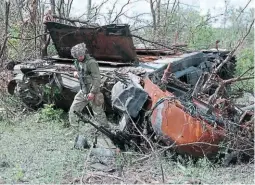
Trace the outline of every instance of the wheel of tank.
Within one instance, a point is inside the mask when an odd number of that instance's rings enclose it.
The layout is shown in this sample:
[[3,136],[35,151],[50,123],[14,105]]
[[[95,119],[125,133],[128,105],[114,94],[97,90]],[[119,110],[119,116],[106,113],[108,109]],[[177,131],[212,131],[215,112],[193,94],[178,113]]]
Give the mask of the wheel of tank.
[[44,97],[44,92],[43,85],[41,84],[37,84],[36,82],[30,81],[31,82],[21,83],[17,83],[17,85],[16,90],[17,94],[26,105],[31,108],[35,109],[40,107],[45,102]]

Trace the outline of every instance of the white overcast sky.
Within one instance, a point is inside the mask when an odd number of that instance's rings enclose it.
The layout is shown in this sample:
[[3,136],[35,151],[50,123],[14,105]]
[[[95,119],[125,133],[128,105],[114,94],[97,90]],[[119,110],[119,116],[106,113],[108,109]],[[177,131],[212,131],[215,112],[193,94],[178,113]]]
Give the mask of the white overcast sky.
[[[191,6],[194,8],[199,9],[202,14],[205,13],[209,10],[213,13],[221,12],[224,11],[225,1],[226,0],[180,0],[181,3],[186,4],[186,6]],[[131,2],[138,1],[136,2],[131,4],[127,9],[134,12],[141,13],[146,12],[150,12],[150,9],[149,0],[131,0]],[[82,15],[82,14],[86,12],[87,0],[73,0],[73,6],[72,13],[76,16]],[[230,5],[236,7],[244,7],[247,3],[250,0],[228,0]],[[112,6],[114,1],[116,0],[109,0],[109,1],[105,6],[104,4],[104,9],[113,7]],[[118,1],[119,7],[127,2],[127,0],[120,0]],[[99,4],[104,0],[92,0],[92,4],[94,3],[98,5]],[[248,7],[254,7],[254,0],[252,0]],[[171,1],[174,2],[174,0]]]
[[[225,0],[180,0],[180,3],[182,3],[182,6],[186,6],[188,8],[193,8],[199,11],[201,15],[203,15],[210,11],[212,16],[224,13],[225,9]],[[124,10],[128,10],[127,15],[131,16],[137,14],[146,13],[150,13],[150,7],[149,0],[132,0],[130,1],[135,3],[133,3],[126,7],[125,8]],[[73,0],[73,4],[71,14],[72,17],[79,17],[84,14],[86,14],[87,6],[87,0]],[[226,0],[229,2],[229,6],[237,8],[242,6],[242,8],[246,5],[249,0]],[[115,0],[108,0],[108,1],[103,7],[101,11],[102,15],[103,14],[107,12],[107,10],[111,9]],[[121,10],[120,9],[128,0],[118,0],[117,11]],[[100,5],[99,4],[104,0],[92,0],[92,4]],[[254,0],[252,0],[248,7],[246,8],[254,8]],[[175,1],[173,0],[169,1],[172,3]],[[165,0],[161,0],[162,3]],[[87,17],[81,17],[84,19]]]

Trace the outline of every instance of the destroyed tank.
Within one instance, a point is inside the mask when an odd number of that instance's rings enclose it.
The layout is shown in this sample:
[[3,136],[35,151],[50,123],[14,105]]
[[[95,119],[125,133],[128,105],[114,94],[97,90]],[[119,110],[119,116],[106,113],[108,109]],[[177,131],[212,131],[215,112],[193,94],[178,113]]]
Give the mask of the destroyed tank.
[[[14,66],[13,71],[14,76],[12,81],[8,83],[8,92],[11,94],[17,94],[28,107],[37,108],[46,103],[53,103],[58,107],[68,111],[74,97],[80,87],[77,79],[72,76],[75,69],[73,63],[73,59],[70,52],[71,47],[82,42],[86,43],[89,54],[98,61],[102,78],[102,92],[104,93],[107,110],[111,111],[111,89],[115,80],[108,77],[115,72],[125,73],[131,71],[138,75],[144,75],[157,76],[154,80],[156,83],[163,75],[164,71],[169,63],[173,66],[172,71],[179,80],[189,85],[186,86],[180,85],[177,83],[169,83],[168,90],[180,95],[187,91],[189,87],[194,85],[203,71],[210,71],[214,62],[218,59],[221,61],[227,56],[227,51],[206,50],[202,51],[184,52],[176,47],[172,47],[172,49],[145,49],[135,48],[129,28],[129,25],[118,25],[114,24],[97,27],[80,27],[72,26],[55,22],[47,22],[45,23],[59,56],[48,57],[43,59],[37,59],[23,62]],[[225,78],[229,78],[232,74],[225,70],[220,74]],[[234,65],[227,69],[233,72]],[[231,64],[234,64],[235,60],[234,57]]]
[[[79,91],[80,87],[78,80],[73,77],[74,66],[72,57],[70,51],[73,46],[79,43],[83,42],[87,45],[89,54],[98,61],[101,77],[101,91],[104,95],[105,101],[105,109],[107,116],[112,115],[117,116],[116,122],[119,124],[121,131],[126,131],[128,126],[129,119],[124,112],[118,99],[125,103],[126,109],[131,117],[139,126],[139,128],[147,130],[148,124],[158,136],[164,136],[163,140],[167,145],[176,144],[180,153],[186,153],[196,156],[202,156],[205,154],[214,154],[219,149],[211,144],[217,145],[224,137],[224,128],[221,122],[217,120],[219,125],[215,129],[208,117],[194,114],[184,109],[191,105],[187,97],[190,93],[190,91],[197,83],[203,72],[211,72],[214,66],[222,62],[228,55],[229,51],[221,50],[215,50],[187,51],[178,45],[167,47],[164,47],[168,49],[158,49],[138,48],[134,46],[133,39],[129,29],[129,25],[118,25],[114,24],[97,27],[78,27],[54,22],[45,23],[59,56],[22,62],[14,66],[13,71],[14,76],[8,85],[8,92],[19,96],[26,105],[33,108],[38,108],[47,103],[52,103],[57,107],[68,111],[75,95]],[[218,73],[221,78],[226,79],[232,78],[236,60],[233,56]],[[209,143],[209,146],[205,145],[196,146],[192,145],[180,147],[183,145],[194,141],[205,142]],[[201,107],[207,107],[197,99],[195,104]],[[186,132],[179,138],[184,127]],[[131,80],[136,85],[128,86]],[[123,89],[121,84],[127,85],[127,89]],[[149,115],[150,119],[146,120],[144,115]],[[174,120],[174,123],[169,124],[168,120]],[[187,99],[187,101],[178,101],[182,98]],[[137,83],[139,76],[142,80]],[[166,81],[162,87],[162,80]]]

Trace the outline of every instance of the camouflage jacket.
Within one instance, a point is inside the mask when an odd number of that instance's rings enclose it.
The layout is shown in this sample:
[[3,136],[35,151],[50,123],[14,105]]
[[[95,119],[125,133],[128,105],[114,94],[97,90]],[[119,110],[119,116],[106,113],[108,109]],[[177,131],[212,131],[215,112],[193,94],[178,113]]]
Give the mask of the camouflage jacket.
[[76,59],[74,63],[79,75],[79,78],[81,89],[85,94],[91,93],[95,94],[99,92],[100,92],[100,82],[101,80],[99,68],[97,61],[93,58],[88,55],[86,55],[84,60],[86,61],[82,62],[78,62]]

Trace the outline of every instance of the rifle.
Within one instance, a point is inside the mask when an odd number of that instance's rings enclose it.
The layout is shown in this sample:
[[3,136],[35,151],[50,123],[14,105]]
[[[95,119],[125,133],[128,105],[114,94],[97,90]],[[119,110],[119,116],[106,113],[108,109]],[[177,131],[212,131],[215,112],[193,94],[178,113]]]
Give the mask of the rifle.
[[121,149],[125,149],[125,145],[130,146],[131,142],[131,138],[129,136],[129,138],[122,133],[120,132],[114,133],[110,131],[104,127],[103,126],[99,126],[92,120],[87,118],[80,113],[76,111],[73,112],[84,122],[88,122],[89,123],[99,131],[105,135],[110,139],[113,141],[114,145],[116,145]]

